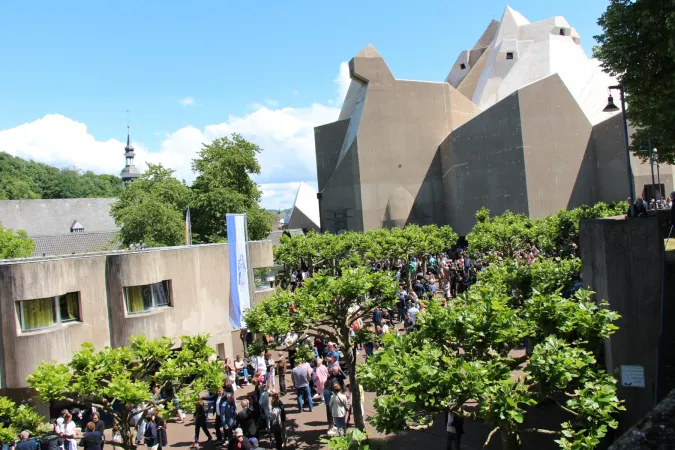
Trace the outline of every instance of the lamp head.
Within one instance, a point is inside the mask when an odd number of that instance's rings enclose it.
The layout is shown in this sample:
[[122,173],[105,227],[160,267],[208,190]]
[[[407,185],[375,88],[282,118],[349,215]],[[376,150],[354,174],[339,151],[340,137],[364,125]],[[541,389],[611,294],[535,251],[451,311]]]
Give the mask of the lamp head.
[[617,111],[620,109],[615,105],[613,97],[610,92],[608,97],[608,101],[607,105],[603,110],[603,112],[612,112]]

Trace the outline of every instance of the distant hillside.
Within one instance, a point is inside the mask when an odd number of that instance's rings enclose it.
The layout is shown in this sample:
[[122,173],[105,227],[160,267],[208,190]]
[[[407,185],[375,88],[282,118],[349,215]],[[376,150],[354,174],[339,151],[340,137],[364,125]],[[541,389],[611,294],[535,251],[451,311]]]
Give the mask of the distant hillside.
[[4,152],[0,152],[0,200],[46,199],[69,198],[91,198],[118,197],[122,189],[121,181],[119,177],[111,175],[97,175],[90,171],[84,172],[75,168],[68,168],[62,169],[12,156]]
[[291,213],[293,208],[292,207],[290,208],[280,210],[276,209],[267,209],[267,211],[275,215],[280,213],[284,216],[289,216]]

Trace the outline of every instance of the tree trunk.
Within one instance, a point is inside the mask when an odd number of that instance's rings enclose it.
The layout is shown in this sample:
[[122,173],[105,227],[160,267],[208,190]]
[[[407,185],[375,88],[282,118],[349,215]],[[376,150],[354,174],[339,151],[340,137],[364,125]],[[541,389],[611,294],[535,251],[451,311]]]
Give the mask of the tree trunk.
[[354,344],[350,342],[348,328],[345,333],[343,330],[342,336],[344,343],[344,356],[347,364],[349,381],[352,397],[352,414],[354,418],[354,423],[357,428],[362,431],[365,430],[365,422],[361,408],[362,399],[361,398],[359,386],[356,379],[356,361],[353,354]]
[[505,450],[520,450],[521,446],[520,436],[516,433],[508,433],[504,431],[501,431],[502,449]]

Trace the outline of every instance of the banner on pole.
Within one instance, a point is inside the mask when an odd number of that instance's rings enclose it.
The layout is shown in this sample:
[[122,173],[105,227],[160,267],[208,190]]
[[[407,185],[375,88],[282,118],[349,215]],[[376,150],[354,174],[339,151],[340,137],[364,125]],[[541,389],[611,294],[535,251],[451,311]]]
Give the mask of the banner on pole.
[[249,276],[249,264],[247,246],[247,219],[245,214],[227,214],[226,218],[228,245],[230,269],[230,305],[229,309],[230,321],[234,329],[245,328],[245,324],[243,318],[243,312],[250,307],[251,301],[250,297]]

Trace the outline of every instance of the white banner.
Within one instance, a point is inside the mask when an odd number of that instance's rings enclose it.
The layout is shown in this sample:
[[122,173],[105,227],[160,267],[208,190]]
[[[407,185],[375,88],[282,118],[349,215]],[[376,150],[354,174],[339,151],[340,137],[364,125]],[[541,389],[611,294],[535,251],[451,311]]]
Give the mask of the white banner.
[[229,311],[230,321],[234,329],[246,328],[243,318],[243,312],[250,307],[251,301],[250,297],[249,278],[249,265],[247,247],[247,223],[245,214],[227,214],[226,218],[228,245],[230,268],[230,304]]

